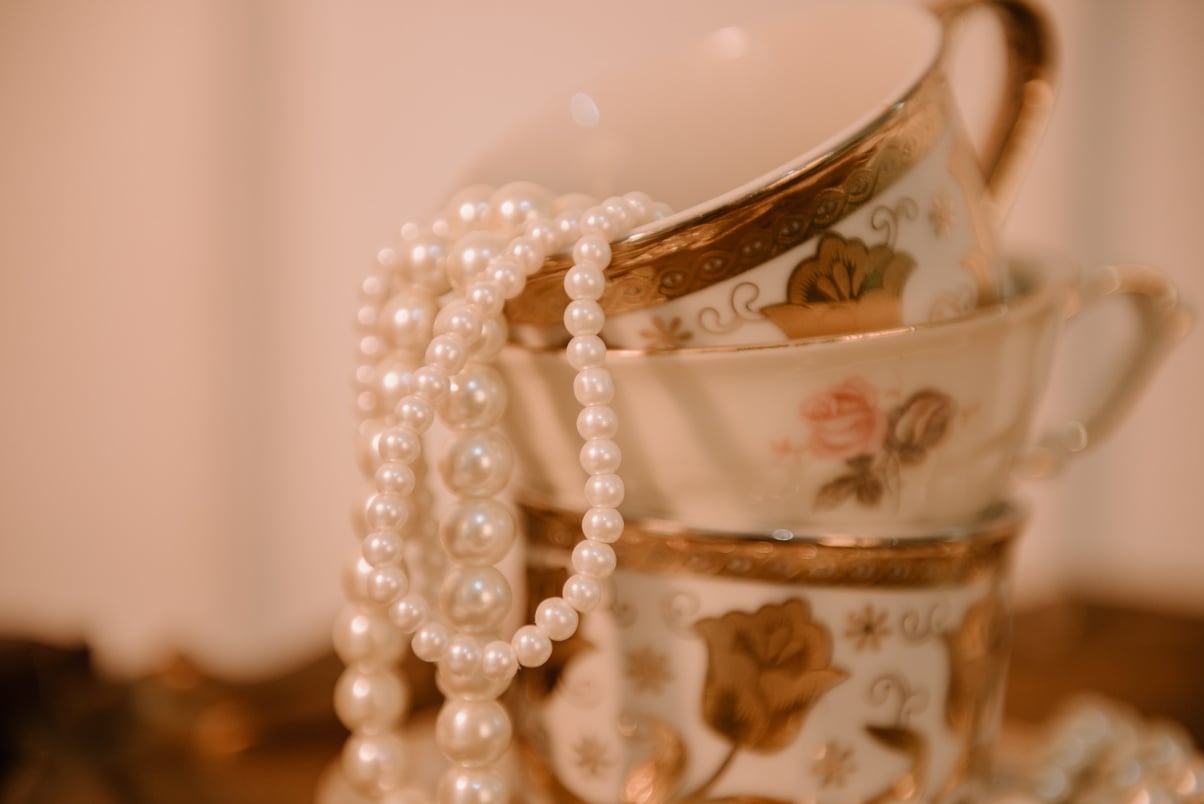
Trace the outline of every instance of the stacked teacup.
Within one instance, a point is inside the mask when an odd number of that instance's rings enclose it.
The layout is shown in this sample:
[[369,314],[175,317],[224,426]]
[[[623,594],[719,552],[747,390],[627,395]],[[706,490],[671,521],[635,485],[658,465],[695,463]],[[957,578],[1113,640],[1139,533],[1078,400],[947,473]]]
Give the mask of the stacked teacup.
[[[607,348],[606,424],[582,420],[583,395],[564,317],[573,289],[573,254],[553,255],[506,307],[513,345],[502,353],[532,610],[584,567],[572,550],[582,538],[582,517],[612,503],[582,487],[583,442],[621,451],[623,534],[612,544],[618,567],[576,634],[555,646],[550,663],[520,679],[515,730],[530,777],[552,801],[639,802],[934,801],[981,796],[999,723],[1008,638],[1007,565],[1025,515],[1011,488],[1018,472],[1047,473],[1113,425],[1158,357],[1183,333],[1185,317],[1173,289],[1152,269],[1130,266],[1075,273],[1053,260],[1007,258],[995,242],[999,198],[1018,146],[1031,141],[1049,102],[1049,35],[1040,15],[1021,2],[950,4],[935,13],[901,4],[817,4],[760,25],[729,28],[565,98],[482,159],[467,178],[522,196],[519,179],[590,194],[559,205],[600,206],[622,222],[626,190],[640,190],[675,210],[613,241],[599,327]],[[1034,424],[1061,324],[1089,304],[1118,296],[1136,309],[1142,323],[1129,365],[1090,416],[1034,438]],[[974,4],[995,10],[1008,33],[1008,84],[994,140],[978,155],[961,130],[942,69],[954,20]]]

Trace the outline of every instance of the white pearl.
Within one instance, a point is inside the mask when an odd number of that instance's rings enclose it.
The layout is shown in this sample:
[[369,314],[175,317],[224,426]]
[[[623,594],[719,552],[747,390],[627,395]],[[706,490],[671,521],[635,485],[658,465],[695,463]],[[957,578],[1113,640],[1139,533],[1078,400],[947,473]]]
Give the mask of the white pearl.
[[569,363],[572,367],[579,370],[587,368],[601,366],[605,360],[607,349],[604,341],[598,335],[579,335],[572,338],[566,348],[566,356]]
[[450,301],[436,315],[433,327],[433,334],[450,334],[456,336],[470,349],[475,348],[482,336],[482,318],[471,309],[465,300],[457,298]]
[[587,262],[577,262],[567,272],[564,279],[564,289],[571,300],[596,300],[602,297],[606,281],[604,271],[599,264]]
[[508,327],[504,318],[499,315],[495,316],[486,320],[482,326],[482,338],[470,360],[477,362],[489,362],[495,359],[508,342]]
[[485,276],[495,282],[505,299],[513,299],[522,293],[526,282],[526,274],[522,266],[515,259],[504,257],[492,261]]
[[556,199],[553,208],[555,212],[574,211],[580,212],[597,205],[598,201],[595,197],[585,193],[575,192],[561,194]]
[[605,314],[598,302],[586,299],[571,301],[566,307],[564,314],[564,324],[570,335],[584,335],[599,334],[605,322]]
[[484,675],[478,666],[476,673],[456,674],[449,671],[444,663],[437,668],[435,678],[436,686],[446,699],[479,700],[494,700],[504,694],[509,684],[509,680],[492,679]]
[[436,315],[436,301],[430,294],[415,288],[410,288],[400,292],[389,299],[380,312],[378,326],[387,343],[393,348],[414,351],[421,350],[431,336],[432,328]]
[[495,772],[485,769],[471,769],[452,766],[447,769],[441,777],[437,789],[437,804],[509,804],[511,799],[504,779]]
[[529,181],[518,181],[501,186],[493,195],[490,201],[492,212],[489,224],[495,228],[510,232],[519,230],[526,221],[534,217],[542,217],[551,213],[555,200],[555,195],[548,189]]
[[585,487],[585,496],[589,504],[594,507],[616,508],[622,503],[625,491],[623,482],[620,476],[611,473],[593,475],[586,480]]
[[500,492],[508,484],[513,466],[513,453],[509,442],[501,433],[490,430],[471,430],[458,435],[448,446],[440,463],[441,474],[448,489],[460,496],[491,496]]
[[450,641],[440,660],[440,669],[457,676],[470,676],[474,674],[480,669],[482,658],[481,647],[477,639],[466,635],[455,635]]
[[474,230],[463,235],[448,249],[446,267],[448,278],[453,288],[461,291],[486,274],[490,261],[501,254],[506,244],[505,239],[499,234],[483,230]]
[[577,374],[574,380],[574,394],[578,402],[584,406],[601,405],[610,403],[614,396],[614,389],[611,374],[607,368],[598,366],[581,369]]
[[513,646],[508,642],[500,640],[494,640],[485,646],[482,653],[482,672],[487,678],[508,682],[512,679],[517,671],[518,665]]
[[378,492],[396,494],[407,496],[412,492],[416,484],[416,480],[414,472],[407,464],[395,461],[387,461],[380,464],[375,473],[374,480]]
[[435,739],[442,752],[448,759],[465,767],[479,767],[491,765],[501,758],[509,745],[512,732],[509,716],[503,706],[496,701],[460,701],[455,699],[446,701],[441,708],[435,724]]
[[450,288],[445,271],[447,254],[443,240],[432,232],[426,231],[418,234],[403,244],[402,257],[410,279],[417,286],[436,297],[445,294]]
[[523,228],[524,235],[539,243],[545,255],[555,254],[561,247],[560,235],[553,220],[545,218],[537,218],[528,221]]
[[581,235],[599,234],[609,242],[621,232],[619,225],[607,212],[601,205],[587,208],[581,215],[579,223]]
[[614,441],[607,439],[589,439],[582,447],[579,453],[580,464],[587,473],[592,475],[611,474],[617,471],[621,463],[621,450]]
[[434,336],[425,352],[425,361],[427,365],[436,369],[442,374],[450,376],[462,370],[467,362],[469,352],[463,341],[456,336],[449,333]]
[[572,563],[575,570],[580,574],[595,578],[604,578],[612,574],[616,566],[616,557],[613,549],[608,543],[588,541],[577,542],[572,553]]
[[401,399],[395,407],[395,412],[401,424],[418,434],[425,432],[433,424],[435,417],[435,411],[431,404],[425,399],[415,394],[411,393]]
[[585,612],[592,611],[600,604],[602,595],[602,585],[598,579],[580,574],[572,574],[563,585],[562,593],[566,602],[579,612]]
[[616,413],[611,407],[604,405],[587,406],[579,412],[576,423],[578,432],[583,439],[600,438],[612,438],[618,433],[618,421]]
[[561,641],[569,638],[574,634],[578,626],[579,619],[576,610],[562,598],[552,597],[543,600],[538,605],[535,613],[534,622],[538,629],[554,641]]
[[583,210],[574,208],[559,212],[556,216],[553,223],[560,243],[566,244],[575,242],[581,236],[580,223],[580,218]]
[[652,221],[654,201],[648,194],[640,191],[633,191],[624,194],[623,198],[626,202],[634,225],[639,225]]
[[484,364],[472,364],[450,378],[449,394],[442,413],[444,422],[450,427],[457,429],[483,429],[491,427],[499,421],[505,409],[507,399],[505,382],[499,372],[491,366]]
[[380,432],[376,440],[376,451],[379,458],[382,462],[400,462],[408,464],[413,462],[421,455],[421,440],[416,433],[405,427],[388,427]]
[[389,285],[385,277],[378,273],[372,273],[363,279],[359,289],[361,298],[373,304],[367,305],[371,307],[383,301],[388,291]]
[[620,512],[612,507],[591,507],[582,518],[582,532],[588,539],[600,542],[613,543],[621,536],[624,526],[624,521]]
[[358,664],[368,666],[387,666],[396,662],[403,653],[406,641],[401,631],[395,627],[380,613],[363,610],[353,605],[346,605],[337,615],[333,631],[333,645],[338,656],[346,664]]
[[505,250],[505,254],[515,262],[524,277],[535,274],[541,269],[547,252],[542,243],[538,240],[525,236],[519,236],[510,241]]
[[504,575],[492,566],[459,566],[447,574],[441,586],[439,596],[441,609],[451,624],[462,631],[473,634],[484,634],[495,630],[509,612],[512,596],[510,586]]
[[415,367],[413,358],[398,354],[383,357],[372,370],[372,377],[370,389],[377,397],[379,407],[386,410],[394,406],[405,393]]
[[448,391],[448,378],[436,369],[429,366],[424,366],[415,370],[411,376],[410,392],[436,407],[442,402]]
[[523,625],[513,636],[511,642],[518,663],[525,667],[536,667],[545,663],[551,655],[552,649],[552,644],[550,639],[534,625]]
[[406,747],[401,738],[393,733],[371,735],[353,734],[344,745],[341,761],[344,778],[356,789],[369,795],[398,787],[404,782]]
[[510,551],[515,539],[516,528],[513,515],[507,506],[496,500],[485,497],[462,500],[452,508],[440,529],[440,539],[448,555],[458,562],[474,565],[487,565],[496,564]]
[[362,546],[363,554],[366,561],[375,567],[381,567],[400,563],[404,555],[404,541],[396,531],[385,530],[371,532],[365,539]]
[[334,703],[336,713],[340,720],[349,730],[376,733],[387,731],[396,725],[409,703],[407,689],[394,672],[380,669],[365,669],[353,666],[344,670],[335,686]]
[[435,662],[439,660],[450,642],[450,636],[446,626],[438,622],[426,622],[413,635],[411,642],[411,648],[415,656],[424,661]]
[[383,351],[383,344],[380,338],[375,335],[366,335],[359,340],[357,347],[358,354],[368,360],[373,360],[378,359]]
[[396,565],[383,565],[375,568],[368,581],[368,596],[372,601],[382,605],[386,605],[402,597],[409,590],[409,578],[403,567]]
[[504,297],[500,289],[495,282],[486,279],[472,283],[465,294],[465,299],[473,310],[485,320],[501,313],[504,302]]
[[606,212],[617,228],[621,231],[629,230],[634,225],[635,220],[625,199],[619,196],[612,196],[603,200],[600,205]]
[[492,186],[479,184],[467,187],[454,194],[445,205],[443,213],[444,217],[452,223],[452,233],[457,234],[486,225],[491,210],[490,200],[495,190]]
[[405,596],[391,605],[387,611],[391,623],[404,633],[413,633],[426,623],[430,615],[428,603],[422,595],[416,593]]
[[673,215],[673,209],[668,204],[661,202],[657,202],[653,204],[653,219],[658,220]]
[[574,263],[596,266],[605,266],[610,262],[612,254],[610,243],[607,238],[598,234],[584,234],[575,244],[572,251]]
[[345,570],[343,576],[344,591],[349,599],[370,606],[378,606],[379,602],[375,599],[375,575],[378,569],[370,564],[360,555]]
[[384,529],[399,529],[404,525],[410,515],[409,504],[406,498],[394,493],[375,493],[368,498],[365,504],[365,523],[370,530]]

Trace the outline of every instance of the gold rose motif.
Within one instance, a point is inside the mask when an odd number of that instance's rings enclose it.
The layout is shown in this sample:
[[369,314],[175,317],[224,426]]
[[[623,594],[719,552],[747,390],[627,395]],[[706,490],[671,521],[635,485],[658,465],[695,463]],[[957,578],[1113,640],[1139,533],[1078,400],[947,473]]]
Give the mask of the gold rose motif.
[[858,238],[847,239],[829,231],[820,238],[815,255],[800,262],[793,271],[787,283],[787,302],[762,307],[760,312],[790,338],[798,338],[884,329],[900,325],[901,319],[900,297],[905,283],[917,264],[913,257],[886,244],[870,246]]

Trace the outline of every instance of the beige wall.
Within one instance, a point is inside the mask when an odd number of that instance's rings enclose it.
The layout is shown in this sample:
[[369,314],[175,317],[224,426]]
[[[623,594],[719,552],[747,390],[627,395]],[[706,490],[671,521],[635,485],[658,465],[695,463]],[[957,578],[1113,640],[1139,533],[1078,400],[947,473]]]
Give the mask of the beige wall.
[[[506,3],[213,1],[86,3],[0,3],[0,366],[0,632],[93,640],[110,666],[137,672],[173,649],[193,652],[224,673],[267,672],[322,646],[338,598],[337,567],[350,545],[344,522],[355,487],[350,438],[351,309],[359,275],[404,219],[424,213],[449,189],[458,164],[555,89],[639,49],[736,21],[744,11],[718,0],[653,4],[624,0],[599,7],[527,0]],[[1063,92],[1054,122],[1008,224],[1008,239],[1056,247],[1085,261],[1140,259],[1163,265],[1195,300],[1204,296],[1192,240],[1204,209],[1204,107],[1197,77],[1204,74],[1204,6],[1192,0],[1059,0],[1052,6],[1066,40]],[[1204,419],[1198,415],[1203,350],[1196,336],[1176,356],[1120,437],[1035,494],[1038,518],[1024,548],[1020,588],[1029,601],[1071,585],[1204,613],[1204,543],[1195,520]],[[1064,362],[1062,403],[1092,385],[1089,359]]]

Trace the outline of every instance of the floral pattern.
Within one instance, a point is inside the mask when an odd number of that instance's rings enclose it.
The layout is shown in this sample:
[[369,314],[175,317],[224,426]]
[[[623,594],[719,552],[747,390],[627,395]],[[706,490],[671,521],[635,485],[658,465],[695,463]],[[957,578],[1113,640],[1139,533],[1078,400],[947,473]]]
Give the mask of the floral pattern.
[[837,742],[833,741],[827,743],[818,751],[811,768],[812,774],[816,777],[821,788],[843,788],[856,769],[853,759],[854,749],[845,747]]
[[597,737],[585,736],[573,745],[574,763],[588,778],[600,778],[613,764],[605,743]]
[[952,231],[956,222],[954,211],[953,202],[945,189],[933,194],[928,212],[928,217],[933,233],[937,237],[944,237],[949,235]]
[[834,232],[827,232],[820,238],[815,254],[797,265],[787,283],[786,302],[762,307],[760,312],[789,338],[798,338],[883,329],[898,326],[901,320],[900,296],[908,278],[916,266],[915,258],[886,244],[869,245],[857,238],[847,239]]
[[625,674],[635,691],[639,693],[660,694],[665,686],[672,681],[672,674],[669,668],[669,659],[667,655],[651,646],[643,646],[627,652],[626,659]]
[[650,328],[640,330],[638,334],[644,340],[646,348],[667,350],[680,348],[687,345],[694,338],[694,333],[684,328],[682,318],[675,316],[667,321],[659,316],[651,316],[650,320],[651,324]]
[[845,638],[853,642],[855,650],[860,651],[865,650],[878,651],[881,647],[882,640],[890,635],[891,631],[887,623],[888,619],[888,612],[876,609],[872,604],[867,604],[862,610],[849,612],[848,623],[845,633]]

